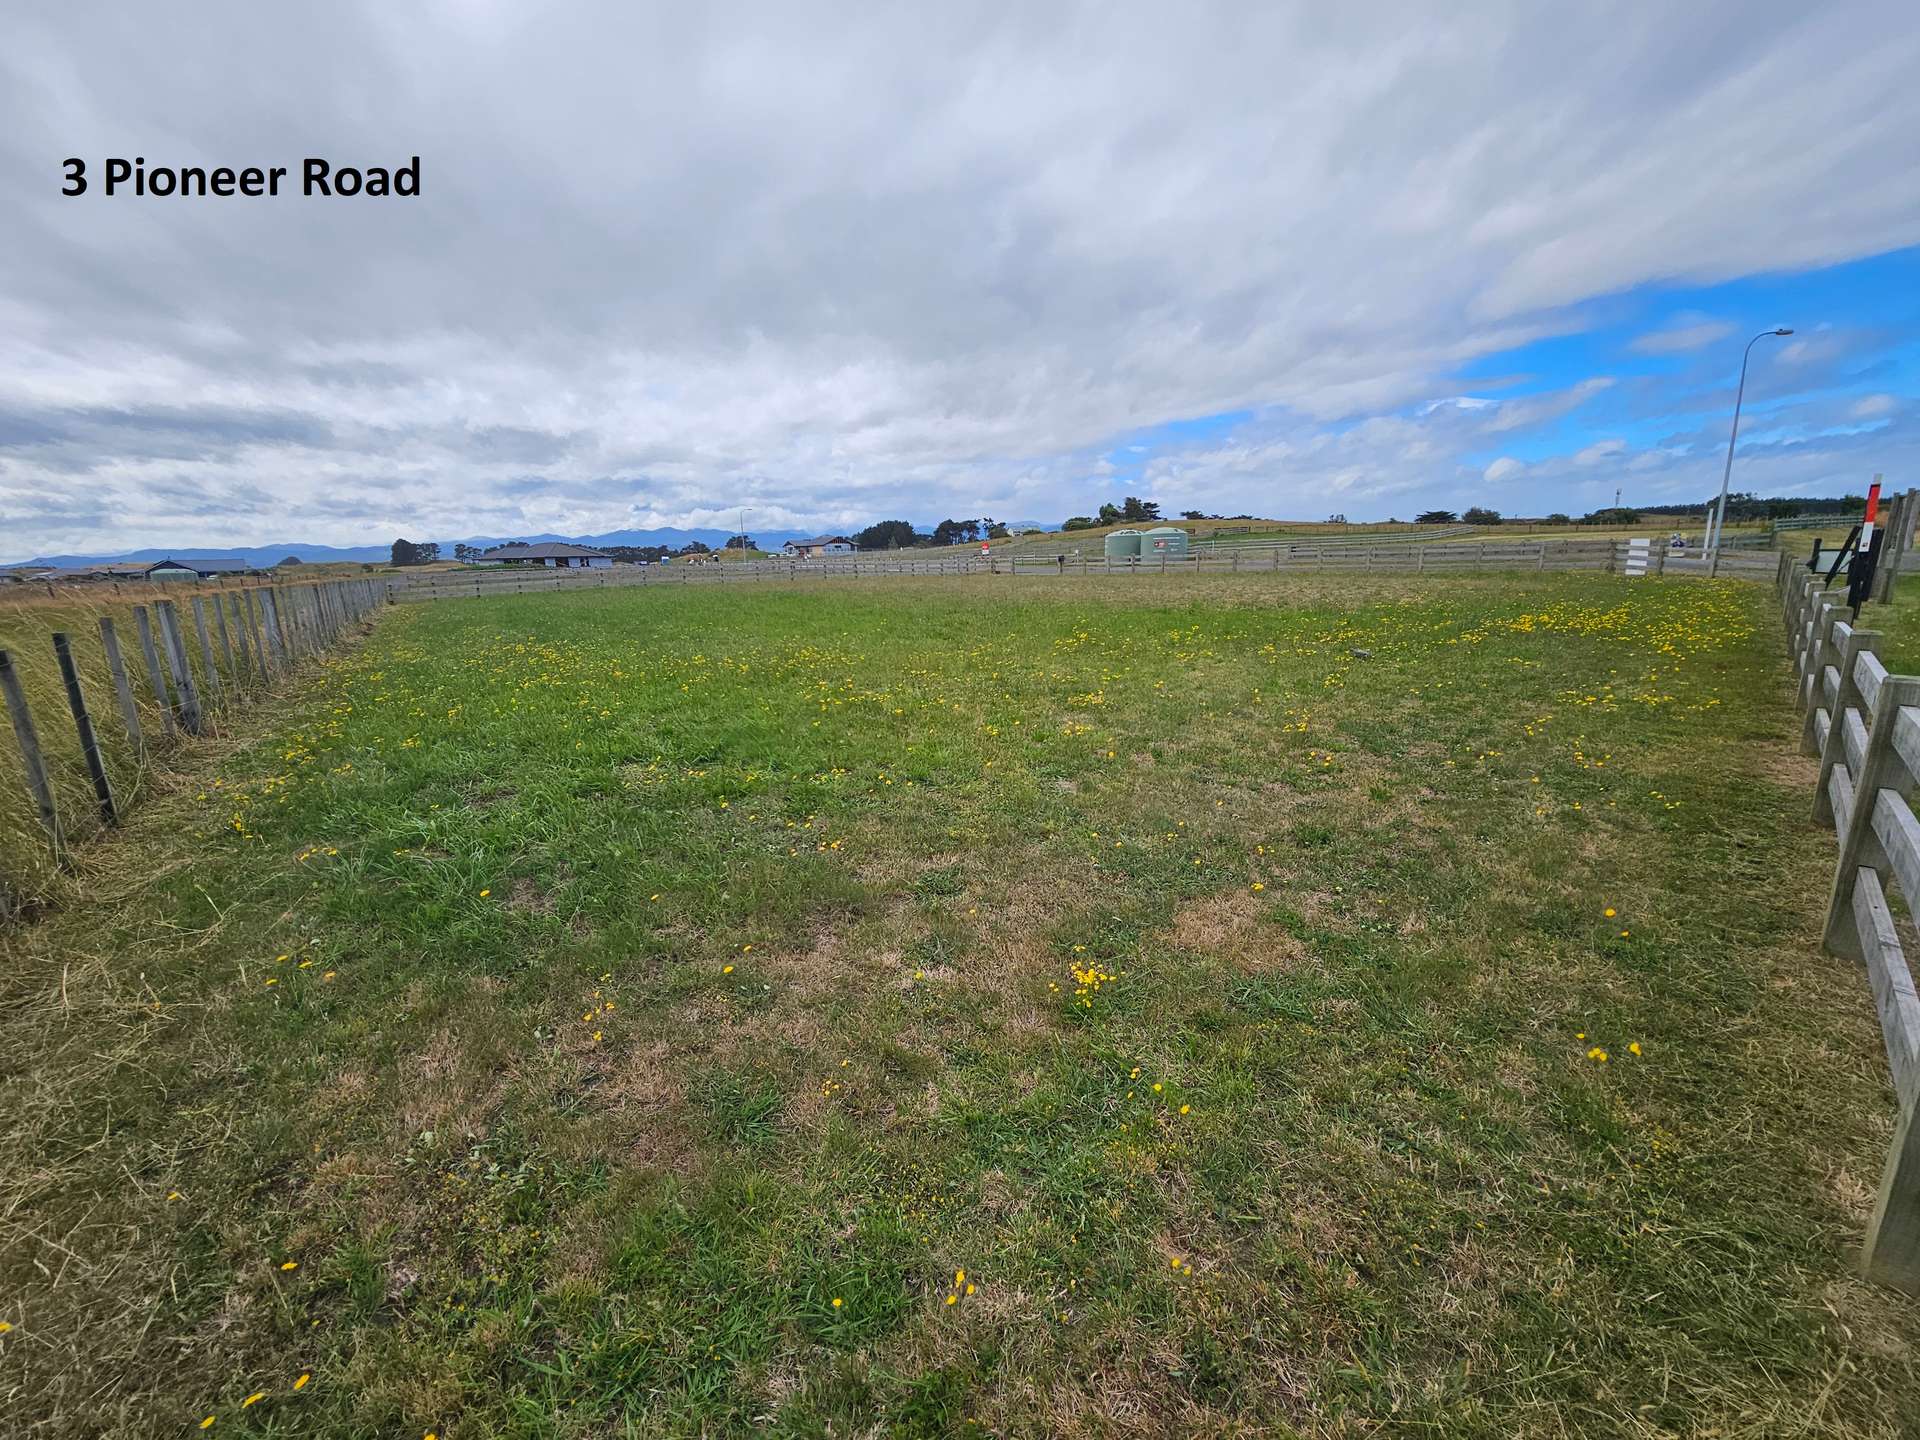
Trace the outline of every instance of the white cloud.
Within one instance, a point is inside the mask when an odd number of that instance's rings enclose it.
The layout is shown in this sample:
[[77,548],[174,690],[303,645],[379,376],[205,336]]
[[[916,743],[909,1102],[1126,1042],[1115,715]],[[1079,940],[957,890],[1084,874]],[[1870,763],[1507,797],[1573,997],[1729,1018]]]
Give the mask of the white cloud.
[[1583,448],[1576,453],[1573,458],[1575,464],[1585,466],[1596,465],[1618,457],[1626,451],[1626,442],[1617,438],[1609,438],[1594,443]]
[[1491,483],[1500,483],[1511,479],[1524,473],[1526,468],[1523,463],[1511,457],[1502,456],[1487,465],[1482,473],[1482,478]]
[[[0,296],[0,555],[154,542],[591,530],[754,509],[759,524],[826,525],[891,514],[1073,513],[1100,499],[1095,458],[1165,422],[1247,409],[1247,433],[1145,457],[1151,474],[1215,489],[1207,508],[1315,509],[1326,492],[1370,502],[1485,477],[1460,457],[1599,397],[1607,379],[1478,408],[1459,377],[1473,360],[1578,324],[1564,308],[1639,285],[1816,265],[1920,242],[1920,190],[1883,183],[1887,135],[1920,133],[1920,35],[1897,7],[1760,14],[1726,0],[1683,16],[1462,8],[1451,12],[950,6],[936,11],[786,6],[726,24],[700,10],[261,7],[233,1],[182,27],[165,12],[59,7],[11,17],[0,57],[0,196],[9,225]],[[160,163],[392,162],[420,153],[423,195],[415,201],[61,199],[58,160],[126,152]]]
[[1848,414],[1852,419],[1876,419],[1892,414],[1897,407],[1898,403],[1894,396],[1884,393],[1877,393],[1862,397],[1849,407]]
[[1694,314],[1675,316],[1665,327],[1641,335],[1632,342],[1629,349],[1648,354],[1666,354],[1687,352],[1704,348],[1734,333],[1736,327],[1732,323]]

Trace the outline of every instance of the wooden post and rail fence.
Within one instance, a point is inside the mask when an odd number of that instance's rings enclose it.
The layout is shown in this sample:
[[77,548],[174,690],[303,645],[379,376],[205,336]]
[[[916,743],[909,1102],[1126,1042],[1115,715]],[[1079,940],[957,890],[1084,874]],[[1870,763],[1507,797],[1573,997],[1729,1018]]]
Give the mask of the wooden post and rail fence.
[[[1920,1000],[1888,895],[1896,892],[1909,908],[1920,907],[1920,822],[1912,808],[1920,782],[1920,677],[1890,674],[1879,653],[1882,635],[1851,620],[1843,592],[1828,592],[1824,579],[1782,554],[1777,581],[1806,752],[1819,758],[1812,818],[1836,831],[1839,852],[1822,934],[1825,951],[1863,965],[1874,996],[1898,1105],[1898,1117],[1863,1249],[1862,1269],[1868,1278],[1920,1295]],[[1910,492],[1893,521],[1895,534],[1909,533],[1917,512]],[[1889,595],[1896,567],[1888,565],[1884,573]]]
[[[62,630],[48,635],[65,704],[61,708],[41,686],[38,709],[21,671],[25,656],[0,647],[0,689],[35,819],[55,867],[63,863],[75,838],[117,824],[132,800],[151,754],[217,730],[219,718],[299,662],[328,649],[368,614],[388,601],[385,586],[373,579],[347,579],[313,584],[242,588],[133,605],[135,640],[130,649],[111,616],[98,619],[99,663],[90,667],[97,679],[103,669],[112,692],[111,719],[83,682],[79,637]],[[90,798],[82,807],[61,804],[63,769],[45,741],[71,725]],[[33,892],[21,879],[0,872],[0,923],[12,917]],[[156,726],[143,719],[142,697]]]

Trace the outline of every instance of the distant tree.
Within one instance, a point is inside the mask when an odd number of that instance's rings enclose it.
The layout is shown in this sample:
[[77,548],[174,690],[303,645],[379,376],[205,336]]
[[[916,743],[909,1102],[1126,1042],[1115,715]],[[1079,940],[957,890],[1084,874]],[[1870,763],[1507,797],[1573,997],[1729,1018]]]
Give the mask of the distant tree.
[[975,542],[979,539],[981,522],[977,519],[945,519],[933,531],[933,544],[944,546]]
[[1010,532],[1008,526],[1001,522],[991,522],[987,524],[986,539],[1005,539],[1010,538]]
[[1110,503],[1103,503],[1099,508],[1097,514],[1098,523],[1103,526],[1117,524],[1121,522],[1124,517],[1120,508]]
[[1328,516],[1328,523],[1335,524],[1347,524],[1347,519],[1343,512],[1338,512]]
[[738,534],[730,537],[725,541],[724,548],[728,549],[751,550],[759,548],[750,536],[743,534]]
[[284,557],[281,561],[277,562],[276,568],[282,567],[297,566],[304,563],[301,558],[295,555],[289,555]]
[[396,567],[416,565],[422,563],[419,554],[420,547],[401,537],[394,542],[391,548],[390,563]]
[[1181,518],[1192,521],[1210,518],[1201,511],[1193,509],[1180,511]]
[[1572,523],[1570,516],[1562,512],[1555,512],[1544,517],[1544,523],[1555,525],[1566,525]]
[[1461,517],[1465,523],[1483,526],[1494,526],[1502,523],[1502,516],[1498,511],[1478,505],[1467,509]]
[[1066,519],[1062,526],[1062,531],[1074,531],[1095,528],[1100,522],[1090,516],[1076,516]]
[[888,520],[872,524],[851,537],[862,551],[908,548],[925,540],[914,528],[911,522],[901,520]]
[[1626,507],[1606,507],[1594,511],[1585,516],[1580,523],[1592,525],[1617,525],[1638,523],[1641,515],[1637,510]]
[[1162,519],[1158,502],[1145,501],[1129,496],[1124,499],[1121,512],[1122,518],[1129,522],[1140,522]]
[[1458,518],[1454,512],[1436,509],[1420,513],[1415,518],[1414,524],[1447,524],[1456,523]]
[[694,540],[672,553],[677,556],[686,557],[710,554],[712,549],[702,541]]
[[477,558],[482,553],[478,548],[463,542],[456,542],[454,549],[454,556],[457,561],[465,561]]
[[436,542],[422,542],[414,546],[417,559],[416,563],[424,564],[436,562],[440,557],[440,545]]

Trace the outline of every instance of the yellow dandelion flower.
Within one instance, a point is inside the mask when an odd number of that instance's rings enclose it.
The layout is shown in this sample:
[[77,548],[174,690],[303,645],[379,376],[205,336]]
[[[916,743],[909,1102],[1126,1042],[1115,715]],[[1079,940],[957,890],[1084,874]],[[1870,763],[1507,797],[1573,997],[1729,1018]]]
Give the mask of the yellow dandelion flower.
[[1642,1054],[1641,1048],[1638,1042],[1631,1042],[1628,1048],[1633,1055],[1638,1056]]
[[949,1293],[945,1298],[944,1304],[951,1306],[957,1303],[958,1295],[954,1293]]
[[735,968],[732,964],[729,964],[725,966],[724,965],[722,973],[725,975],[733,973]]
[[1182,1262],[1182,1258],[1178,1256],[1174,1256],[1169,1258],[1171,1267],[1176,1270],[1181,1268]]
[[1182,1115],[1187,1115],[1190,1109],[1190,1105],[1182,1104],[1179,1109],[1179,1113]]
[[253,1393],[244,1399],[240,1408],[247,1408],[258,1402],[266,1396],[267,1392],[263,1391],[259,1391]]
[[279,1268],[284,1272],[289,1272],[298,1268],[298,1261],[290,1260],[281,1264]]
[[965,1285],[965,1294],[970,1296],[975,1293],[975,1285],[970,1282]]
[[486,898],[490,896],[490,888],[484,888],[479,891],[479,898]]
[[297,1391],[305,1387],[309,1382],[311,1378],[310,1373],[302,1373],[295,1381],[292,1388]]
[[954,1283],[956,1287],[962,1285],[965,1281],[966,1276],[964,1270],[956,1270]]
[[1256,893],[1263,892],[1265,888],[1264,883],[1260,882],[1254,882],[1251,887],[1252,891]]
[[209,1428],[215,1423],[216,1416],[212,1414],[208,1414],[200,1423],[198,1429],[205,1430]]
[[1616,914],[1616,909],[1610,906],[1605,908],[1603,913],[1605,918],[1613,918]]
[[832,1299],[831,1304],[833,1308],[838,1309],[842,1308],[843,1304],[843,1299],[837,1296]]

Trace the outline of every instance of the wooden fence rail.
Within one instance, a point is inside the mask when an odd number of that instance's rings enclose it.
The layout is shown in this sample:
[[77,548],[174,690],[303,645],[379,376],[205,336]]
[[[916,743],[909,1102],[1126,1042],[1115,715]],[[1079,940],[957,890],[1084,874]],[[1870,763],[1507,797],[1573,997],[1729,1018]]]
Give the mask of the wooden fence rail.
[[[141,694],[112,618],[98,618],[101,666],[92,669],[98,685],[103,668],[113,692],[117,724],[103,728],[82,675],[76,635],[57,630],[48,637],[57,666],[58,690],[42,687],[39,716],[17,652],[0,649],[0,689],[10,721],[20,773],[45,843],[44,857],[56,868],[66,860],[71,842],[88,830],[84,811],[93,811],[100,827],[118,824],[132,800],[151,750],[214,731],[221,718],[295,662],[328,649],[388,600],[386,586],[378,580],[359,578],[192,595],[190,628],[170,598],[132,606],[150,712],[160,723],[157,737],[142,719]],[[42,739],[70,723],[91,804],[62,806],[61,766]],[[20,852],[0,852],[0,924],[16,915],[33,895]],[[57,719],[53,712],[61,698],[66,715]]]
[[1835,829],[1840,847],[1823,932],[1825,950],[1864,965],[1875,1000],[1900,1113],[1863,1250],[1862,1270],[1870,1278],[1920,1295],[1920,1126],[1915,1117],[1920,1094],[1920,1000],[1888,898],[1895,889],[1909,907],[1920,906],[1920,824],[1911,805],[1920,783],[1920,677],[1891,675],[1878,654],[1881,634],[1854,624],[1838,596],[1825,590],[1823,581],[1783,554],[1776,583],[1803,725],[1803,747],[1820,761],[1812,818]]

